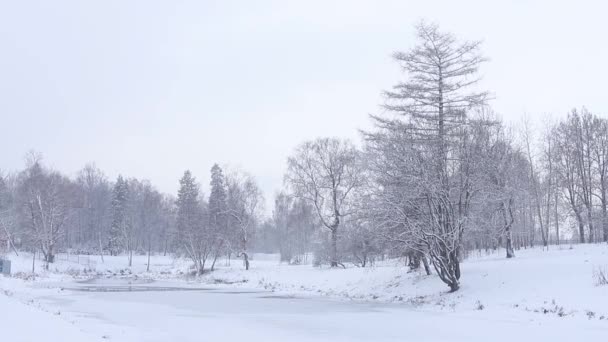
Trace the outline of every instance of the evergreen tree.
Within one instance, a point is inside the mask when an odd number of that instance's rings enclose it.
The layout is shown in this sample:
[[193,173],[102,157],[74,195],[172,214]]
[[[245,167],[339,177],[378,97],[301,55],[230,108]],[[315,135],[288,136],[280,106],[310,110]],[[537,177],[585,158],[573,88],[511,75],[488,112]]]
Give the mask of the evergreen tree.
[[209,225],[211,232],[211,237],[213,241],[214,253],[215,254],[212,269],[214,268],[215,262],[225,245],[231,241],[233,235],[228,230],[227,200],[226,181],[222,169],[215,163],[211,169],[211,179],[210,186],[211,190],[209,198]]
[[122,249],[122,236],[126,223],[126,209],[128,197],[128,185],[121,175],[119,175],[113,189],[112,208],[112,222],[109,234],[108,249],[111,255],[117,255]]
[[211,177],[210,188],[211,190],[209,198],[209,214],[211,222],[211,227],[219,230],[224,227],[223,223],[225,222],[226,215],[226,199],[227,201],[225,178],[222,169],[216,164],[214,164],[211,170]]
[[177,205],[177,223],[178,233],[184,233],[188,231],[192,231],[196,226],[199,218],[198,214],[200,206],[199,199],[199,186],[189,170],[185,171],[183,176],[180,180],[180,187],[178,192]]

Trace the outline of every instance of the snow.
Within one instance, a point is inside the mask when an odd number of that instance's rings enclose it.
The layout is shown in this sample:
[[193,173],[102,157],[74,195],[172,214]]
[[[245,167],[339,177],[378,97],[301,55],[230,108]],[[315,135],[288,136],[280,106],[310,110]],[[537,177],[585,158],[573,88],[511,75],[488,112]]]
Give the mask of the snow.
[[[106,257],[104,263],[97,263],[95,272],[77,273],[84,269],[78,264],[60,261],[47,272],[40,272],[35,281],[0,277],[0,301],[2,325],[10,327],[8,341],[34,341],[43,338],[60,341],[197,341],[203,340],[240,341],[270,341],[274,340],[301,341],[391,341],[414,340],[437,341],[503,341],[543,339],[600,341],[608,332],[608,286],[595,286],[593,269],[608,266],[608,245],[576,245],[551,248],[547,251],[538,248],[518,251],[515,259],[505,259],[502,251],[493,254],[472,256],[463,263],[462,289],[455,293],[447,293],[447,287],[435,276],[411,273],[397,260],[384,261],[371,268],[332,269],[279,264],[276,255],[253,255],[250,272],[243,270],[241,262],[232,260],[230,267],[220,260],[218,270],[196,279],[183,277],[188,271],[188,261],[159,256],[154,256],[151,272],[146,272],[145,257],[138,255],[128,273],[125,257]],[[11,256],[14,271],[25,272],[31,271],[31,260],[24,253],[19,257]]]
[[292,266],[278,264],[277,260],[252,260],[252,270],[244,271],[240,265],[221,269],[206,276],[202,280],[211,283],[224,283],[242,287],[256,287],[279,292],[303,295],[315,294],[350,299],[428,304],[451,309],[475,309],[481,304],[487,310],[511,308],[522,310],[563,309],[565,314],[582,315],[592,312],[599,318],[604,315],[608,324],[608,286],[595,286],[593,276],[594,270],[608,265],[608,245],[576,245],[556,247],[552,246],[548,251],[537,248],[517,251],[516,259],[505,259],[503,250],[487,255],[472,256],[462,264],[462,289],[455,293],[447,293],[447,287],[435,275],[427,276],[419,272],[411,273],[397,261],[389,261],[372,268],[360,268],[352,267],[345,269],[314,268],[309,265]]
[[[12,291],[2,289],[3,294],[0,294],[0,327],[2,327],[0,334],[0,340],[14,342],[51,341],[96,341],[101,340],[88,333],[83,332],[80,328],[61,317],[60,311],[49,311],[36,306],[33,301],[24,303],[12,297]],[[3,278],[0,282],[1,287],[6,286],[6,282]]]
[[134,255],[132,265],[128,267],[128,260],[126,256],[104,256],[103,262],[99,256],[80,256],[79,260],[75,255],[68,256],[63,254],[58,255],[56,261],[49,266],[49,270],[44,270],[44,261],[36,259],[35,276],[32,276],[32,254],[20,251],[19,256],[12,254],[3,257],[11,260],[11,275],[16,278],[46,282],[51,281],[59,281],[80,280],[94,278],[119,278],[130,277],[150,279],[183,279],[189,271],[190,261],[170,256],[155,255],[151,259],[150,272],[147,271],[147,255]]

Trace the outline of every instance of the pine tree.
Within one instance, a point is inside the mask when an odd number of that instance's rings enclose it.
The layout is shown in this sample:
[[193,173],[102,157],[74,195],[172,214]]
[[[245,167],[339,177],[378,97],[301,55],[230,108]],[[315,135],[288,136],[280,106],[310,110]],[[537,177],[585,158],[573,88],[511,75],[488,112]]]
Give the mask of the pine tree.
[[222,169],[215,163],[211,169],[211,179],[210,186],[211,190],[209,198],[209,226],[211,230],[215,254],[212,268],[213,270],[215,262],[226,242],[230,240],[231,236],[228,230],[227,213],[227,200],[226,181]]
[[198,197],[199,193],[199,188],[194,177],[189,170],[185,171],[183,176],[180,180],[180,188],[178,192],[177,205],[177,224],[178,232],[182,233],[193,230],[195,227],[199,218],[197,215],[199,208],[199,201]]
[[209,214],[211,222],[211,226],[218,229],[221,227],[225,217],[226,205],[226,187],[225,180],[222,169],[216,164],[214,164],[211,170],[211,180],[210,184],[211,192],[209,198]]
[[126,211],[128,191],[127,183],[120,174],[119,175],[113,189],[112,208],[112,222],[109,234],[108,249],[111,255],[117,255],[122,249],[122,236],[126,223]]

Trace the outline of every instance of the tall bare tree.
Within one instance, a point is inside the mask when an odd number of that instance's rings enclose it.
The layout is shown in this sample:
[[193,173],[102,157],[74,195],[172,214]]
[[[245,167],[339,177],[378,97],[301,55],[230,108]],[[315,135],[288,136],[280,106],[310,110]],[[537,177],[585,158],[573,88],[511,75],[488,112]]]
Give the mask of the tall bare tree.
[[554,128],[555,145],[554,150],[554,154],[556,169],[556,175],[567,202],[575,217],[578,227],[578,232],[579,242],[585,243],[585,234],[583,214],[583,207],[581,193],[582,193],[579,172],[580,170],[577,163],[577,148],[571,141],[573,132],[571,126],[566,122],[561,122]]
[[306,142],[297,147],[295,153],[288,160],[288,168],[285,180],[292,190],[295,196],[306,200],[312,203],[323,226],[331,231],[331,240],[330,263],[333,268],[340,264],[337,246],[339,234],[339,228],[342,221],[350,214],[349,203],[353,192],[362,182],[357,150],[350,142],[331,138],[322,138]]
[[236,231],[235,235],[237,248],[237,256],[242,256],[246,271],[250,266],[249,255],[249,249],[256,225],[260,220],[263,208],[263,196],[261,191],[254,179],[251,175],[241,172],[230,172],[226,178],[227,192],[227,213],[234,223]]
[[569,118],[571,125],[573,136],[571,136],[571,141],[575,146],[576,166],[577,164],[580,187],[580,195],[583,203],[586,209],[587,218],[587,224],[589,229],[588,242],[593,242],[595,238],[595,233],[593,221],[593,211],[594,189],[593,176],[592,146],[592,116],[584,107],[579,115],[578,110],[573,110]]
[[18,193],[19,199],[18,203],[24,224],[28,228],[26,236],[33,246],[37,246],[44,256],[46,269],[54,261],[58,246],[65,231],[65,226],[69,217],[73,211],[71,201],[72,195],[69,179],[54,171],[46,169],[42,166],[39,157],[29,161],[27,169],[21,173],[19,178]]
[[594,116],[592,126],[594,130],[593,134],[592,155],[594,166],[596,169],[598,193],[601,206],[602,224],[602,238],[604,242],[608,242],[608,120]]
[[526,119],[524,122],[523,133],[523,140],[528,161],[529,172],[532,188],[532,192],[534,199],[534,203],[535,213],[538,220],[543,246],[544,247],[548,247],[548,221],[546,225],[543,220],[543,197],[541,193],[540,177],[538,168],[536,165],[536,159],[533,151],[534,143],[534,138],[532,134],[532,130],[530,126],[530,122]]

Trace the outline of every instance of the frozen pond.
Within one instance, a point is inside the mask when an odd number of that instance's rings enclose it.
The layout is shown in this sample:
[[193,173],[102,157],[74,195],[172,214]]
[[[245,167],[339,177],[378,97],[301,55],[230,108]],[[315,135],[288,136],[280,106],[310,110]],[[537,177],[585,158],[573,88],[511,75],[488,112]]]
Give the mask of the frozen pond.
[[542,315],[518,311],[498,312],[463,311],[455,313],[449,310],[419,309],[405,305],[361,303],[273,294],[269,292],[234,290],[179,283],[132,280],[99,279],[93,281],[58,284],[63,291],[37,298],[47,307],[60,311],[61,315],[85,331],[111,341],[283,341],[482,341],[545,340],[549,339],[564,340],[566,336],[592,342],[608,333],[607,323],[586,323],[583,330],[579,320],[550,318]]
[[95,278],[89,280],[71,283],[69,283],[61,287],[64,290],[71,291],[94,292],[155,292],[178,291],[205,291],[210,290],[210,288],[183,286],[167,286],[149,279],[133,279]]

